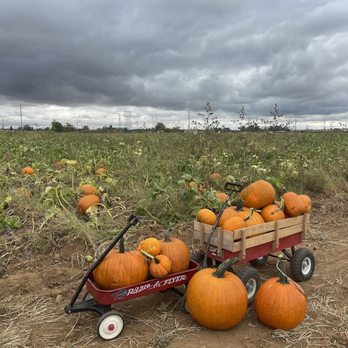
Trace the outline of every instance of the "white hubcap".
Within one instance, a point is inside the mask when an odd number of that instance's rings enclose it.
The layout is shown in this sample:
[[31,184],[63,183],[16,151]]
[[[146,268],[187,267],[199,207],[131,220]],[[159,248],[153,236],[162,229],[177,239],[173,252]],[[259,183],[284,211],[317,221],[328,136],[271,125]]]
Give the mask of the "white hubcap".
[[310,273],[312,266],[312,262],[310,258],[309,257],[305,257],[302,262],[301,267],[301,268],[303,275],[308,275]]
[[257,283],[255,279],[249,279],[245,286],[247,291],[247,295],[248,299],[252,298],[255,294],[257,285]]
[[123,318],[116,314],[112,314],[103,319],[103,320],[100,324],[98,329],[100,335],[103,339],[108,340],[115,338],[119,335],[123,328]]

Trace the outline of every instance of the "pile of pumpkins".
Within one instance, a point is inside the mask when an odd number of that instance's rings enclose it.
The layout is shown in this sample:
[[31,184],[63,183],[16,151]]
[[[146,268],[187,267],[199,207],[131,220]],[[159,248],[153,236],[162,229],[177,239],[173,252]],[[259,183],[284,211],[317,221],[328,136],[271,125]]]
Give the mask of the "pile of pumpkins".
[[161,240],[151,237],[147,238],[140,242],[136,250],[125,251],[123,243],[120,243],[119,250],[112,249],[93,272],[93,277],[97,285],[104,290],[111,290],[131,285],[145,281],[150,276],[154,278],[163,278],[170,274],[184,271],[189,268],[190,258],[189,249],[185,242],[177,238],[170,238],[169,234],[165,232],[165,237]]
[[[233,231],[242,228],[248,227],[266,222],[274,221],[290,217],[294,217],[311,212],[312,205],[311,200],[309,196],[292,192],[287,192],[283,194],[280,201],[276,201],[276,192],[272,184],[265,180],[258,180],[246,186],[240,193],[239,196],[243,206],[240,208],[233,206],[226,208],[223,212],[218,223],[218,227],[222,227],[224,230]],[[211,209],[203,208],[198,211],[196,218],[199,221],[206,224],[212,225],[216,222],[217,216]],[[229,197],[226,195],[225,200]]]

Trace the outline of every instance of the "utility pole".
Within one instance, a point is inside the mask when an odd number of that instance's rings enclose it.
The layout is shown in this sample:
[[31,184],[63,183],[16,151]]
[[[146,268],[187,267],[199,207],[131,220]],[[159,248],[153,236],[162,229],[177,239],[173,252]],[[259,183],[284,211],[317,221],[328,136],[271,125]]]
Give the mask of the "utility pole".
[[22,130],[22,106],[20,103],[20,126]]

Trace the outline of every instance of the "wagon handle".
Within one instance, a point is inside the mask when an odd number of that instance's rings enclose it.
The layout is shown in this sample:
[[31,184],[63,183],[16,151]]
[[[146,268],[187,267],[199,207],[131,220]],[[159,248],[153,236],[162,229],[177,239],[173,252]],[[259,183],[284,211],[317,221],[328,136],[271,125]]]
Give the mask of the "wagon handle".
[[209,252],[211,239],[216,229],[221,217],[223,212],[227,206],[228,202],[231,198],[233,193],[238,193],[242,190],[243,186],[243,185],[237,182],[226,182],[224,186],[224,190],[227,191],[227,196],[225,200],[213,226],[212,227],[210,232],[208,236],[206,248],[204,258],[203,264],[203,268],[206,268],[207,266],[208,250]]
[[138,217],[132,214],[128,217],[126,226],[119,232],[110,244],[88,269],[80,283],[80,284],[75,293],[72,299],[69,304],[65,307],[65,312],[67,313],[71,313],[71,309],[74,305],[86,282],[89,277],[95,269],[97,267],[110,251],[120,240],[128,230],[131,226],[135,226],[139,221]]

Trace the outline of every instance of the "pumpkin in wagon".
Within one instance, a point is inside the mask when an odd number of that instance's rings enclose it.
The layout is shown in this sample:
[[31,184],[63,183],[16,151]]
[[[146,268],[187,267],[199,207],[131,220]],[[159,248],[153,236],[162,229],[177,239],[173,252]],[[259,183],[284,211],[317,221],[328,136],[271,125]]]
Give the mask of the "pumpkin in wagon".
[[294,192],[288,192],[282,195],[282,197],[284,201],[284,210],[287,216],[291,217],[295,217],[300,215],[303,214],[305,207],[303,202],[299,196]]
[[216,269],[210,268],[206,268],[199,271],[193,276],[188,285],[186,292],[186,302],[191,316],[201,325],[208,328],[218,330],[225,330],[233,327],[240,323],[246,314],[248,302],[247,297],[247,292],[245,287],[241,280],[233,273],[226,270],[235,262],[235,259],[227,259]]
[[216,220],[216,216],[215,213],[211,210],[206,208],[203,208],[198,211],[196,216],[197,220],[203,223],[211,225],[215,225],[214,224]]
[[257,180],[244,188],[240,193],[240,197],[246,207],[251,207],[257,209],[261,209],[267,205],[272,203],[275,200],[276,196],[275,190],[271,183],[264,180]]
[[155,238],[151,237],[149,237],[140,242],[140,243],[137,249],[138,251],[142,251],[142,250],[149,254],[153,256],[160,254],[161,250],[161,244],[159,240]]

